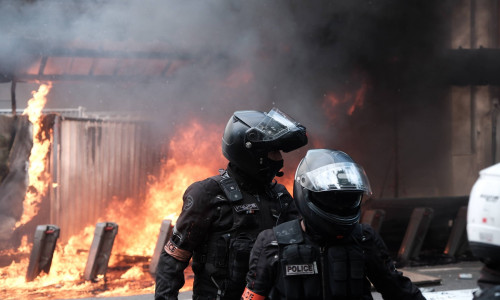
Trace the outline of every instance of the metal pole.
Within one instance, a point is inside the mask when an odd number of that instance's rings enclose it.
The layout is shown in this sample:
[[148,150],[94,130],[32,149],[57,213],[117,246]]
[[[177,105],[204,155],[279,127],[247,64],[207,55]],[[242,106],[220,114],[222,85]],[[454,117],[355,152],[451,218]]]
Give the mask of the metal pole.
[[491,120],[492,126],[492,142],[491,140],[492,146],[492,164],[495,164],[497,161],[497,156],[496,158],[497,150],[497,141],[498,143],[497,136],[497,124],[498,124],[497,120],[500,110],[499,98],[494,98],[493,101],[493,105],[491,117],[493,119]]
[[394,197],[397,198],[399,197],[399,101],[396,100],[395,106],[394,121],[394,165]]
[[17,110],[16,103],[16,96],[15,92],[16,88],[16,82],[13,78],[11,86],[11,97],[12,115],[15,116],[16,116],[16,108]]
[[[470,150],[473,155],[476,151],[476,102],[475,104],[476,98],[476,94],[477,90],[475,86],[471,84],[470,93],[470,114],[471,122],[470,126],[471,134],[470,139],[471,137],[470,143],[471,141]],[[476,0],[471,0],[470,5],[470,49],[475,49],[477,44],[476,35]]]

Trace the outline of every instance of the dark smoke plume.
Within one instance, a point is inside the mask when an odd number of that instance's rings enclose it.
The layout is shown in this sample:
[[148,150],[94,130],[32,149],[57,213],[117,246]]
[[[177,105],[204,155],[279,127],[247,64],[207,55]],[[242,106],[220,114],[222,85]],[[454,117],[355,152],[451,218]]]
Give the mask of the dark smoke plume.
[[[31,64],[39,51],[56,47],[150,52],[163,51],[184,55],[190,60],[167,79],[142,82],[61,82],[54,85],[48,108],[73,108],[81,105],[92,111],[130,111],[139,112],[158,122],[160,133],[171,132],[194,116],[207,122],[219,124],[221,129],[233,111],[243,109],[267,110],[276,105],[308,127],[311,140],[309,147],[326,147],[344,150],[366,167],[377,193],[381,194],[395,177],[395,151],[407,151],[403,156],[409,169],[418,164],[424,169],[447,148],[439,138],[442,129],[439,123],[430,135],[422,133],[421,123],[411,117],[416,111],[430,118],[440,114],[440,105],[430,112],[425,109],[434,102],[442,77],[434,68],[445,46],[447,1],[354,0],[350,1],[108,1],[101,0],[83,1],[46,0],[42,1],[0,1],[0,79],[8,82],[19,67]],[[332,93],[339,97],[356,91],[364,82],[368,86],[363,104],[348,116],[349,105],[325,109],[325,96]],[[33,86],[18,84],[17,99],[28,99]],[[429,160],[417,158],[414,153],[422,152],[434,156]],[[294,157],[288,165],[292,174],[299,157]],[[433,141],[423,148],[421,141],[427,139]],[[7,85],[3,85],[1,94],[6,96]],[[324,112],[336,114],[335,119]]]

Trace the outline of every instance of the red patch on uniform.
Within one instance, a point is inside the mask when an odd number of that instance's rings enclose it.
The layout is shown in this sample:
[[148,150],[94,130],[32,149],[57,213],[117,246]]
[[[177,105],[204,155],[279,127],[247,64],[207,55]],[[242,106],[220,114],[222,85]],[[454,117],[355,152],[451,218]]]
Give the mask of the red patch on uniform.
[[266,297],[263,296],[255,293],[246,287],[241,297],[241,300],[264,300]]
[[180,261],[189,261],[191,257],[192,253],[189,251],[178,248],[170,239],[167,244],[164,246],[164,250],[171,256],[175,258]]

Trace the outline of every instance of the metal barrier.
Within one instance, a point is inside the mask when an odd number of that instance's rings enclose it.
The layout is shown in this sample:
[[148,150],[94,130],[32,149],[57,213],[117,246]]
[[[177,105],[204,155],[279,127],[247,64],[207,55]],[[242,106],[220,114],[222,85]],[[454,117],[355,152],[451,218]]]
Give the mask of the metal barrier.
[[94,236],[84,273],[84,279],[88,280],[95,281],[99,275],[105,276],[107,269],[115,237],[118,231],[118,226],[116,223],[108,222],[97,223],[95,230]]
[[172,221],[170,220],[163,220],[161,225],[160,232],[154,251],[149,267],[149,271],[151,275],[155,275],[160,255],[162,250],[167,242],[170,238],[172,234],[173,228]]
[[35,232],[33,246],[30,256],[30,258],[26,276],[26,281],[33,281],[43,270],[45,273],[49,273],[56,244],[57,240],[59,236],[60,230],[56,225],[38,225]]
[[385,217],[385,211],[381,209],[372,209],[364,211],[361,223],[370,225],[377,233],[379,232],[383,221]]
[[399,266],[403,266],[407,264],[409,260],[418,256],[427,232],[434,213],[434,211],[432,208],[424,207],[420,207],[414,209],[411,215],[410,220],[402,243],[398,252],[397,260]]
[[467,241],[466,229],[467,219],[467,206],[462,206],[458,211],[457,215],[453,222],[453,226],[446,246],[443,253],[448,256],[453,257],[459,254],[462,249],[468,244]]

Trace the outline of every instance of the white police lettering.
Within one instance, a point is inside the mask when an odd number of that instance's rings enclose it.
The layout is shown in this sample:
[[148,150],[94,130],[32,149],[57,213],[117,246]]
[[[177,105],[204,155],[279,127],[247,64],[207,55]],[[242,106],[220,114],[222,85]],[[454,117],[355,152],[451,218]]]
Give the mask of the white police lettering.
[[316,262],[314,262],[310,264],[305,264],[287,265],[285,266],[286,270],[286,276],[303,275],[307,275],[316,274],[318,273],[317,269]]
[[249,204],[235,205],[234,207],[235,211],[239,213],[241,212],[252,213],[257,210],[259,210],[259,208],[256,203],[251,203]]

